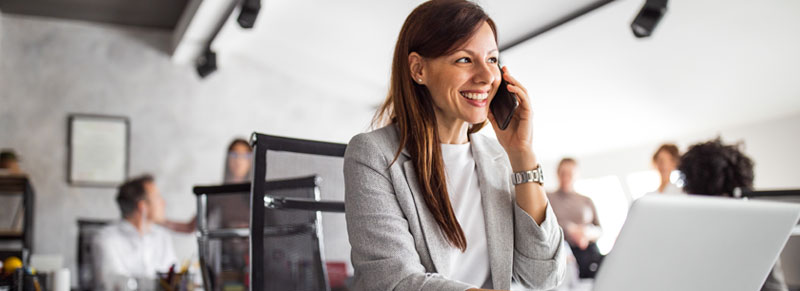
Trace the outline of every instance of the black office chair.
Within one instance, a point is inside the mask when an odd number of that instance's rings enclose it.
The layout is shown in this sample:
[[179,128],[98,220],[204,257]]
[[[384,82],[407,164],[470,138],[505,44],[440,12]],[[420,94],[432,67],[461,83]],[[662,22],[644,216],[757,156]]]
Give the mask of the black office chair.
[[[250,139],[254,150],[253,177],[250,196],[251,200],[250,231],[250,290],[330,290],[322,245],[325,236],[327,248],[331,249],[331,256],[338,255],[340,260],[349,261],[349,247],[343,215],[323,216],[321,212],[344,212],[344,194],[343,161],[346,145],[273,136],[254,133]],[[310,175],[319,177],[305,183],[304,187],[282,192],[271,191],[270,180]],[[324,235],[323,225],[328,226]],[[321,197],[329,200],[322,202]]]
[[[249,267],[248,263],[249,247],[250,191],[251,183],[209,186],[194,186],[194,192],[197,196],[197,218],[199,257],[201,263],[204,286],[206,290],[221,290],[232,285],[249,284],[245,279]],[[302,260],[317,260],[317,265],[322,262],[313,254],[319,253],[319,245],[311,242],[317,241],[309,236],[315,229],[316,217],[313,212],[276,213],[266,212],[263,234],[269,242],[266,253],[271,255],[271,265],[289,265]],[[267,195],[279,201],[296,201],[289,198],[315,199],[319,180],[316,175],[298,178],[267,181],[265,187]],[[295,277],[298,273],[284,272],[280,268],[267,271],[273,275],[273,282]],[[288,245],[296,249],[287,249]],[[297,257],[297,253],[301,255],[302,259]]]
[[106,220],[83,219],[78,219],[78,290],[85,291],[90,291],[95,290],[95,273],[92,245],[94,239],[96,235],[100,230],[112,221]]

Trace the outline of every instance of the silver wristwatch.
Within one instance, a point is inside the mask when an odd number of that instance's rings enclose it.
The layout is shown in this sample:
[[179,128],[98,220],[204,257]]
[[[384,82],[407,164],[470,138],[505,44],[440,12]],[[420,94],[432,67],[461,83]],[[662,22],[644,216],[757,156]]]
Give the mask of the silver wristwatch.
[[544,181],[544,178],[541,165],[537,165],[536,169],[526,171],[516,172],[512,175],[512,179],[513,185],[517,185],[525,183],[534,182],[539,183],[537,184],[543,185]]

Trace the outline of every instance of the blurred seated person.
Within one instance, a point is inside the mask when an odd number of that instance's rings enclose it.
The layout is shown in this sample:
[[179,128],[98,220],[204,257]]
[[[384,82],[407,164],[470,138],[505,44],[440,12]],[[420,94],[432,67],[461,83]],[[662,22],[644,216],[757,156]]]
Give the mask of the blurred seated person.
[[4,149],[0,154],[0,175],[24,175],[20,168],[18,157],[13,150]]
[[165,202],[161,196],[152,176],[145,175],[126,182],[119,187],[116,199],[122,215],[122,219],[105,227],[99,231],[94,240],[92,247],[94,254],[94,262],[96,281],[103,290],[110,290],[119,285],[120,280],[125,280],[129,278],[146,279],[156,279],[156,272],[168,272],[171,266],[177,262],[171,238],[167,230],[158,225],[164,218]]
[[[684,176],[684,189],[687,194],[733,197],[734,189],[738,188],[743,191],[752,190],[754,177],[753,166],[753,161],[739,150],[739,145],[725,145],[718,138],[710,141],[693,145],[681,158],[679,169]],[[788,291],[779,259],[770,273],[761,289],[763,291]]]
[[565,158],[560,161],[557,170],[557,174],[559,182],[559,190],[547,194],[548,199],[575,257],[579,266],[580,278],[593,278],[602,260],[602,256],[595,242],[602,234],[602,230],[593,201],[589,198],[575,192],[573,185],[577,170],[577,162],[571,158]]
[[663,194],[684,194],[683,190],[674,183],[671,182],[671,174],[677,169],[680,159],[680,155],[678,147],[673,144],[663,144],[658,149],[653,156],[652,161],[660,176],[660,184],[656,191],[650,193]]

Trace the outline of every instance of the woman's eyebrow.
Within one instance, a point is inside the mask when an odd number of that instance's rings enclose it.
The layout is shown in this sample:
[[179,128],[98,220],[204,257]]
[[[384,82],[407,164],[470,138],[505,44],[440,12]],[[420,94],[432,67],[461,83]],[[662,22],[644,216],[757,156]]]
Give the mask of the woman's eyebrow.
[[[469,54],[475,55],[479,54],[471,50],[467,49],[459,49],[454,52],[465,52]],[[490,54],[498,51],[498,49],[494,49],[487,52]]]

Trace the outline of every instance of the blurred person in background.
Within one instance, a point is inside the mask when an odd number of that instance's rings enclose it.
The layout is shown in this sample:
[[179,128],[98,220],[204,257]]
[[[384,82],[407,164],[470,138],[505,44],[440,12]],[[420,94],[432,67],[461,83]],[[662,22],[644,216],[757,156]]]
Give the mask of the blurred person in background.
[[[227,149],[225,161],[225,167],[223,179],[223,184],[242,183],[250,181],[250,176],[252,169],[252,150],[248,142],[241,138],[237,138],[230,143]],[[181,222],[168,220],[163,222],[162,226],[166,227],[174,231],[184,233],[192,233],[196,228],[196,217],[188,222]],[[244,214],[249,214],[249,204],[235,203],[240,209],[236,213],[240,214],[238,218],[225,219],[226,221],[237,220],[238,222],[233,224],[241,225],[243,219],[245,224],[249,219],[249,215],[247,219],[242,218]],[[226,208],[221,205],[220,207]]]
[[25,175],[20,168],[19,163],[19,158],[13,150],[5,149],[0,152],[0,174],[13,175]]
[[597,247],[596,242],[602,234],[602,230],[594,203],[590,198],[577,193],[574,189],[574,181],[577,174],[577,162],[571,158],[565,158],[560,161],[557,170],[557,174],[559,182],[559,187],[557,191],[548,193],[548,199],[564,232],[565,236],[578,263],[579,267],[580,278],[593,278],[603,257]]
[[[753,189],[754,174],[753,170],[754,162],[740,150],[740,145],[724,145],[719,137],[713,140],[692,145],[686,153],[680,159],[679,169],[683,175],[685,192],[690,194],[728,197],[732,197],[737,188],[741,191],[748,191]],[[788,291],[781,265],[778,260],[761,288],[762,291]]]
[[[228,195],[217,197],[209,197],[209,226],[213,227],[240,228],[249,226],[250,202],[249,195]],[[225,161],[225,167],[223,184],[247,183],[251,180],[252,164],[252,149],[249,143],[243,139],[237,138],[230,143],[227,149]]]
[[[248,245],[246,239],[230,239],[223,241],[214,240],[209,242],[209,267],[219,276],[217,286],[227,286],[224,288],[245,288],[247,281],[246,275],[247,269]],[[207,197],[207,224],[210,229],[233,228],[249,228],[250,203],[249,196],[236,193],[232,195],[219,195]],[[252,149],[247,141],[241,138],[236,138],[228,145],[225,157],[223,176],[223,184],[249,183],[252,170]],[[188,222],[165,221],[160,224],[176,232],[191,233],[195,231],[197,226],[197,216]]]
[[[226,289],[234,289],[239,288],[246,289],[249,255],[249,246],[247,238],[238,238],[219,241],[209,241],[210,259],[211,267],[218,276],[216,283]],[[250,216],[250,198],[249,193],[237,193],[230,195],[208,196],[208,229],[233,228],[248,228]],[[251,180],[252,166],[252,149],[246,139],[236,138],[228,145],[225,157],[225,167],[223,179],[223,184],[247,183]]]
[[660,177],[660,184],[657,190],[650,193],[665,194],[683,194],[682,189],[676,184],[671,182],[671,175],[678,167],[680,160],[680,153],[678,147],[673,144],[662,144],[654,154],[652,158],[653,164],[659,173]]
[[97,233],[92,245],[92,250],[94,254],[95,279],[102,290],[112,290],[121,283],[125,284],[129,278],[146,279],[156,279],[156,272],[167,272],[177,261],[172,241],[168,231],[158,225],[164,218],[165,202],[156,185],[152,176],[145,175],[130,180],[119,186],[116,199],[122,216],[121,220],[106,226]]
[[229,144],[226,157],[224,177],[224,184],[249,182],[252,169],[252,149],[247,141],[238,137]]

